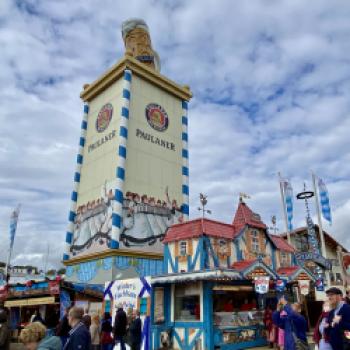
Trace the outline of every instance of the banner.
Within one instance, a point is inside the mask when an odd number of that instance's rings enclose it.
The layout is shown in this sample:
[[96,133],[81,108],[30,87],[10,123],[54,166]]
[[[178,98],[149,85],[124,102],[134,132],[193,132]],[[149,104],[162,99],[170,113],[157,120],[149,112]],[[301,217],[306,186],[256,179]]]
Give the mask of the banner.
[[303,295],[308,295],[310,291],[310,281],[308,280],[298,280],[299,290],[300,288],[300,293]]
[[283,184],[284,194],[284,198],[286,209],[288,226],[288,230],[291,231],[293,230],[292,220],[293,218],[293,190],[291,184],[288,180],[284,180]]
[[269,285],[270,277],[266,276],[262,276],[260,277],[255,277],[255,292],[259,294],[266,294],[269,290]]
[[279,279],[277,280],[276,281],[275,286],[275,290],[278,292],[282,292],[284,291],[286,287],[286,283],[287,281],[283,279]]
[[17,226],[18,219],[20,208],[20,206],[18,206],[12,213],[10,219],[9,231],[10,237],[10,249],[14,248],[13,247],[15,237]]
[[320,279],[317,279],[315,283],[316,289],[318,291],[324,291],[324,282],[323,278],[318,278]]
[[318,178],[318,185],[320,197],[320,201],[322,214],[325,220],[326,220],[331,224],[332,222],[331,211],[329,199],[329,194],[326,186],[322,179]]

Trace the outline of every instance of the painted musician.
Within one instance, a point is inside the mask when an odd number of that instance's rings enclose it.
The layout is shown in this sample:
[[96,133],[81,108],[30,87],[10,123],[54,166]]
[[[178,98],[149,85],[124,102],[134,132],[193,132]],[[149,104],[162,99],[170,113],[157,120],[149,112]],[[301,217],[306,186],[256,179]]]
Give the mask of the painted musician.
[[129,213],[124,219],[124,229],[123,233],[121,237],[124,238],[124,243],[126,246],[131,245],[143,246],[153,235],[151,227],[147,218],[146,214],[140,211],[141,204],[140,200],[140,196],[138,194],[134,194],[133,201],[129,207]]

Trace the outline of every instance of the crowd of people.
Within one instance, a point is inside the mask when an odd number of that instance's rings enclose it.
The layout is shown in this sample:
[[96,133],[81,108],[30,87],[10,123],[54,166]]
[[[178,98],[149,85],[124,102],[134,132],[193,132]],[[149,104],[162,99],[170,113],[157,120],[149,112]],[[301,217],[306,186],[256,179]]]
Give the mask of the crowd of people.
[[[309,349],[307,338],[308,324],[305,317],[302,314],[302,305],[298,303],[289,304],[284,296],[279,299],[276,310],[270,305],[267,307],[264,320],[267,331],[267,338],[271,348],[282,350],[304,350]],[[314,329],[313,338],[319,350],[350,350],[350,311],[349,298],[344,298],[342,292],[339,288],[333,287],[326,291],[327,299],[323,304],[322,312]]]
[[[120,349],[125,350],[127,343],[131,350],[140,350],[142,339],[142,324],[139,311],[131,309],[128,317],[121,304],[119,305],[115,317],[113,327],[111,314],[106,311],[101,320],[98,314],[94,314],[90,315],[82,308],[74,306],[66,310],[65,314],[54,329],[48,328],[38,310],[35,311],[27,325],[20,332],[19,339],[26,350],[112,350],[116,344],[120,344]],[[0,350],[9,350],[10,342],[10,332],[6,310],[0,310]]]

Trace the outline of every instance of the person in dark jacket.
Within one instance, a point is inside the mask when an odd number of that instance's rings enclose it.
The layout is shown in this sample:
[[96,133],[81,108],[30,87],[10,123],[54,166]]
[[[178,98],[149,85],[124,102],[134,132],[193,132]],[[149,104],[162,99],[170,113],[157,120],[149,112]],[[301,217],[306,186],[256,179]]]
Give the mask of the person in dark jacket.
[[10,340],[10,331],[8,327],[7,320],[7,315],[5,310],[1,309],[0,310],[0,350],[9,350]]
[[296,350],[296,345],[293,336],[293,332],[302,341],[306,343],[307,341],[306,333],[307,329],[307,323],[304,317],[300,314],[301,310],[301,305],[298,303],[294,303],[291,305],[289,305],[284,297],[282,297],[279,302],[280,308],[284,310],[286,314],[285,316],[280,316],[280,310],[274,312],[272,316],[274,324],[278,327],[284,330],[284,350]]
[[63,349],[64,350],[90,350],[91,346],[91,338],[90,333],[86,326],[82,323],[82,319],[84,314],[84,309],[77,307],[72,307],[69,312],[68,315],[69,324],[72,328],[69,333],[69,337]]
[[141,346],[142,338],[142,323],[140,317],[140,313],[138,310],[134,310],[133,313],[133,318],[130,324],[129,329],[130,344],[131,350],[140,350]]
[[346,350],[350,349],[349,342],[345,337],[345,332],[350,331],[350,305],[346,304],[343,300],[343,296],[342,292],[339,288],[333,287],[325,291],[332,309],[329,314],[327,323],[325,331],[328,337],[333,350]]
[[127,316],[121,304],[118,307],[115,318],[113,333],[114,333],[114,339],[116,343],[116,344],[120,343],[121,350],[126,350],[125,343],[125,338],[127,326]]
[[86,309],[85,308],[84,313],[82,320],[82,324],[83,322],[87,328],[87,329],[91,329],[90,328],[92,321],[91,317],[88,312],[88,309]]
[[70,308],[67,308],[63,317],[59,323],[57,328],[56,335],[60,337],[62,344],[62,348],[65,345],[68,339],[71,328],[69,325],[68,319],[68,315]]

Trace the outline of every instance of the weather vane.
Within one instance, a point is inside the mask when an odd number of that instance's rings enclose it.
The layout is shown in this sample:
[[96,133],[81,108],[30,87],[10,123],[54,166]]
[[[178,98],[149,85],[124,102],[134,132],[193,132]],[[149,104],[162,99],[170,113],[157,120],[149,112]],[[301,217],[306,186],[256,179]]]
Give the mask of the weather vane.
[[277,219],[275,215],[272,215],[271,219],[272,227],[269,227],[269,229],[271,229],[274,233],[275,234],[276,234],[278,230],[277,227]]
[[200,199],[201,207],[198,207],[198,210],[201,211],[202,211],[202,218],[204,219],[206,213],[209,214],[213,213],[209,210],[205,209],[206,206],[208,202],[207,197],[207,195],[205,195],[202,193],[200,193],[199,197]]
[[243,199],[250,199],[251,197],[251,196],[243,192],[240,192],[239,195],[239,201],[242,202],[243,202]]

